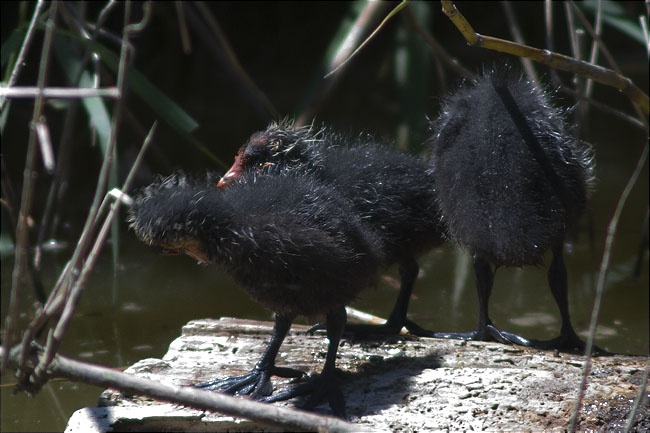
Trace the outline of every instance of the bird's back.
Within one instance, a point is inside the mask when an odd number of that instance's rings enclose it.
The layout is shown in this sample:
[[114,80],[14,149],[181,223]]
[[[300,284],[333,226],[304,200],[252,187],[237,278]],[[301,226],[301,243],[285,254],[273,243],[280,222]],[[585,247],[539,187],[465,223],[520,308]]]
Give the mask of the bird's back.
[[[434,126],[432,165],[440,209],[451,237],[473,254],[487,257],[494,263],[517,266],[540,263],[543,253],[553,244],[561,241],[566,231],[576,223],[586,206],[588,183],[591,176],[591,158],[581,145],[566,131],[563,112],[551,106],[542,90],[522,79],[506,79],[494,71],[480,77],[475,84],[462,88],[446,100],[440,117]],[[525,125],[517,124],[509,110],[518,110],[525,120]],[[514,106],[499,94],[505,88],[515,101]],[[522,127],[532,131],[533,143],[522,136]]]

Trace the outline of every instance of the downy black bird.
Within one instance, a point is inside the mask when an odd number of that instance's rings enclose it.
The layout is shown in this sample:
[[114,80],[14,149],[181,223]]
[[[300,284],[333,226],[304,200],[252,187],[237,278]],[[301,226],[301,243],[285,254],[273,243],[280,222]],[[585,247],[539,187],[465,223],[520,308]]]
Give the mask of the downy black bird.
[[378,143],[369,136],[350,137],[338,134],[328,128],[296,127],[289,120],[268,125],[266,130],[255,132],[239,150],[232,166],[218,184],[222,188],[245,173],[254,172],[264,176],[270,169],[283,172],[307,173],[331,186],[337,193],[351,201],[354,212],[377,232],[381,238],[387,265],[398,264],[401,281],[401,287],[394,307],[385,324],[379,326],[367,325],[347,325],[346,330],[361,333],[379,333],[394,334],[399,333],[403,326],[418,333],[427,332],[407,319],[408,304],[419,269],[416,257],[443,243],[443,235],[437,214],[435,193],[432,178],[425,163],[419,158],[392,150]]
[[[384,262],[382,241],[372,228],[358,217],[346,199],[342,199],[336,191],[313,177],[302,173],[277,173],[272,176],[260,176],[249,172],[226,188],[216,189],[214,179],[195,182],[178,173],[151,184],[139,193],[130,212],[131,227],[139,239],[148,244],[173,252],[184,253],[202,262],[220,264],[254,299],[275,313],[275,324],[270,342],[261,358],[249,373],[199,385],[203,388],[252,397],[264,401],[282,400],[305,394],[309,395],[305,407],[310,408],[326,398],[336,415],[345,416],[344,400],[335,376],[335,359],[346,320],[345,306],[363,289],[376,283]],[[325,364],[321,376],[272,396],[271,376],[300,377],[302,372],[289,368],[277,367],[275,362],[278,351],[295,317],[326,315],[326,326],[329,343]]]
[[[507,69],[486,71],[470,84],[463,86],[444,101],[439,118],[433,122],[431,165],[441,218],[449,237],[472,255],[479,300],[479,319],[477,328],[471,333],[431,333],[436,337],[489,340],[563,350],[584,350],[585,344],[576,334],[571,323],[568,304],[567,273],[563,258],[563,247],[566,235],[574,230],[586,207],[588,194],[592,185],[594,165],[591,149],[570,135],[565,120],[566,112],[552,106],[545,90],[520,76],[516,77]],[[542,264],[544,252],[552,250],[553,258],[548,271],[548,282],[562,318],[561,336],[549,341],[530,340],[496,328],[488,315],[488,304],[493,284],[493,267],[535,265]]]

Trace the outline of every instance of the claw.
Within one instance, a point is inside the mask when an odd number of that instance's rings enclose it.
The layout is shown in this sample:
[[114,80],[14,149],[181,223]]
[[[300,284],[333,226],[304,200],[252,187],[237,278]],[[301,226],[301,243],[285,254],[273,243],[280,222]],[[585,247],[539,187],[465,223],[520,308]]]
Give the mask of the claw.
[[305,374],[301,371],[289,368],[274,366],[267,370],[263,370],[256,368],[245,374],[216,380],[195,385],[195,387],[213,391],[218,391],[232,395],[249,395],[254,398],[266,397],[272,394],[273,386],[270,377],[275,375],[276,376],[288,378],[300,378]]
[[307,382],[279,392],[271,396],[265,397],[260,401],[268,402],[272,402],[288,400],[303,395],[308,395],[306,402],[302,404],[302,409],[311,409],[323,401],[328,401],[334,415],[346,420],[345,404],[343,394],[337,380],[334,376],[334,371],[330,372],[326,371],[320,375],[312,379]]

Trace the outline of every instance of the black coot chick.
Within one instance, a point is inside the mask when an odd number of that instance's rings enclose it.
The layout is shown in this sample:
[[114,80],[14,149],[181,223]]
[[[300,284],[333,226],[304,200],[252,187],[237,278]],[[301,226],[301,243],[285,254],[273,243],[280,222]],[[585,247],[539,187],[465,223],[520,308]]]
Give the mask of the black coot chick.
[[[470,85],[461,88],[444,102],[441,115],[433,125],[431,165],[442,219],[451,238],[472,255],[479,300],[479,321],[476,330],[468,334],[450,333],[434,333],[436,337],[499,341],[560,350],[584,350],[585,344],[576,334],[570,320],[567,289],[567,273],[563,258],[563,246],[566,234],[574,229],[586,206],[588,193],[593,179],[593,159],[590,149],[571,136],[565,124],[565,112],[550,105],[545,91],[521,77],[513,78],[509,70],[486,72]],[[493,284],[493,267],[508,266],[541,265],[544,253],[550,249],[554,255],[548,271],[548,282],[561,314],[562,324],[560,337],[546,342],[528,340],[512,333],[500,331],[492,324],[488,312],[488,303]]]
[[417,157],[397,152],[379,144],[370,136],[360,136],[354,139],[336,133],[329,128],[295,127],[289,120],[278,123],[273,123],[265,130],[254,133],[238,151],[233,165],[220,181],[219,186],[226,186],[244,173],[255,172],[261,175],[267,174],[268,170],[306,173],[328,184],[341,195],[350,200],[355,213],[378,233],[382,241],[387,266],[398,263],[401,280],[401,286],[397,301],[386,323],[380,326],[366,325],[348,325],[347,330],[359,333],[374,333],[397,334],[405,325],[411,332],[420,333],[427,332],[406,318],[410,296],[420,268],[415,258],[443,242],[443,236],[436,208],[436,200],[432,177],[426,164]]
[[[305,407],[312,407],[324,399],[328,400],[335,414],[344,416],[344,400],[335,377],[335,359],[346,320],[345,306],[357,296],[358,292],[376,282],[384,259],[380,257],[382,248],[374,231],[361,221],[351,209],[347,200],[340,198],[335,191],[310,177],[298,173],[258,177],[254,174],[246,175],[228,188],[219,189],[209,180],[197,183],[178,173],[146,187],[136,198],[130,214],[130,223],[138,238],[148,244],[173,252],[184,253],[202,262],[220,264],[257,301],[275,313],[275,324],[270,342],[260,360],[249,373],[200,385],[204,388],[240,395],[250,394],[254,398],[266,401],[274,401],[310,394]],[[293,369],[276,367],[275,362],[279,348],[296,316],[311,316],[325,314],[329,344],[324,369],[316,379],[272,396],[271,376],[300,377],[302,373]]]

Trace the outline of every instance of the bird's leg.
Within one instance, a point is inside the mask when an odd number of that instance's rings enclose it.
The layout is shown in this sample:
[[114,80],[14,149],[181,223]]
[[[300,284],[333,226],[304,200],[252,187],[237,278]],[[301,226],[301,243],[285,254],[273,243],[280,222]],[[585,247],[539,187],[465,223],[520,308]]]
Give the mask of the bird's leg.
[[[563,244],[561,243],[553,249],[553,260],[549,268],[548,275],[548,281],[550,288],[559,310],[562,322],[560,336],[551,340],[543,341],[533,340],[530,344],[534,347],[542,349],[554,349],[562,351],[585,353],[586,344],[576,333],[571,322],[568,301],[568,280],[566,267],[563,258]],[[604,355],[610,353],[595,346],[593,348],[594,354]]]
[[307,382],[286,390],[279,392],[272,396],[263,399],[263,401],[270,402],[285,400],[293,398],[301,395],[309,395],[307,401],[303,404],[303,408],[308,409],[312,408],[322,401],[326,399],[335,415],[345,419],[345,403],[344,398],[336,377],[336,369],[335,367],[336,357],[342,334],[345,326],[346,316],[345,308],[341,308],[328,314],[326,319],[327,333],[327,337],[329,341],[325,364],[320,375]]
[[275,317],[275,322],[270,341],[264,353],[253,369],[249,373],[199,384],[194,386],[204,389],[221,391],[228,394],[239,395],[246,395],[250,394],[252,398],[259,398],[267,396],[271,394],[273,390],[272,384],[270,378],[274,375],[282,377],[287,377],[298,378],[303,376],[303,372],[294,369],[279,367],[275,367],[275,361],[281,345],[289,330],[292,323],[292,319],[277,313]]
[[496,328],[489,317],[489,300],[493,285],[494,273],[489,262],[482,258],[478,257],[474,259],[474,269],[479,305],[479,318],[477,326],[475,330],[467,333],[445,332],[433,332],[422,329],[411,323],[407,324],[409,330],[416,335],[439,338],[452,339],[484,341],[496,341],[508,344],[530,345],[530,341],[520,336],[505,331],[501,331]]
[[479,321],[477,327],[473,332],[469,334],[471,340],[486,341],[495,341],[507,344],[515,344],[529,346],[531,341],[518,335],[505,331],[501,331],[494,326],[489,316],[488,308],[489,300],[493,286],[494,273],[489,262],[481,258],[475,258],[474,263],[476,284],[478,293],[479,303]]
[[[380,325],[358,324],[347,324],[344,332],[352,334],[356,337],[367,337],[373,335],[398,335],[405,325],[409,330],[409,324],[413,323],[406,317],[411,294],[419,271],[419,267],[415,258],[412,257],[401,261],[399,268],[401,283],[397,299],[391,312],[386,322]],[[322,325],[317,325],[317,329],[321,329]],[[416,329],[421,329],[416,325]],[[315,329],[311,327],[310,331]]]
[[387,333],[394,334],[398,334],[406,322],[407,311],[412,291],[419,272],[419,267],[415,259],[412,257],[401,262],[399,267],[399,271],[401,282],[400,290],[396,301],[392,311],[385,324],[380,325],[386,329]]
[[477,326],[474,332],[470,334],[472,340],[490,340],[488,329],[493,324],[489,316],[489,299],[493,288],[494,274],[490,264],[482,259],[478,258],[474,260],[475,282],[477,290],[479,305],[479,318]]

